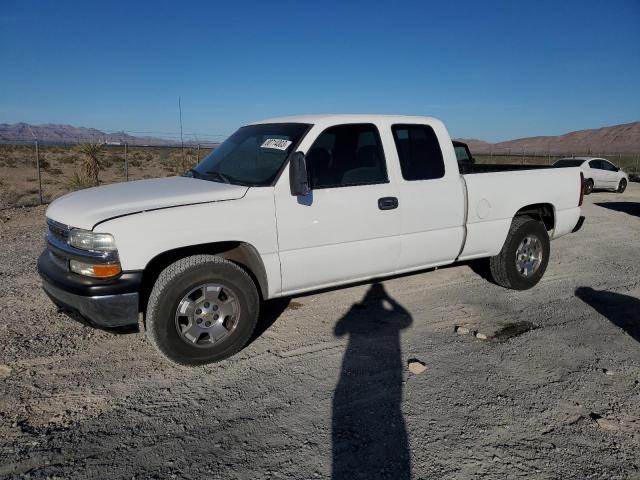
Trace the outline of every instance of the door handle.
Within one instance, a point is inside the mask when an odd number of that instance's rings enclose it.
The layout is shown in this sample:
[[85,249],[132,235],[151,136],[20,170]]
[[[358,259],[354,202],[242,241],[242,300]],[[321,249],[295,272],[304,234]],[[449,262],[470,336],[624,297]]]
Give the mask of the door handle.
[[389,210],[397,208],[399,204],[397,198],[395,197],[383,197],[379,199],[378,200],[378,208],[381,210]]

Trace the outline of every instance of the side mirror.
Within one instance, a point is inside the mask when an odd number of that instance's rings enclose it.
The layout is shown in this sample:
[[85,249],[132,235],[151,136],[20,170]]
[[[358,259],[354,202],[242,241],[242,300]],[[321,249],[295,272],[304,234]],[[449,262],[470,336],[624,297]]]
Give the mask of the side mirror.
[[311,191],[307,171],[305,157],[302,152],[295,152],[291,157],[289,168],[289,173],[291,194],[294,196],[301,196],[308,195]]

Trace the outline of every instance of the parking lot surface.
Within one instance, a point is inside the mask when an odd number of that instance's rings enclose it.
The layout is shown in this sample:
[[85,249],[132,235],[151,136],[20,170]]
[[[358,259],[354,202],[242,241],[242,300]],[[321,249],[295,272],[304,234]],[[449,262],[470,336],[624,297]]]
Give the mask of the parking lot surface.
[[640,459],[640,184],[631,184],[624,194],[597,192],[585,198],[586,221],[581,231],[552,242],[549,267],[539,286],[525,292],[509,291],[486,281],[478,265],[460,265],[266,304],[258,337],[235,357],[214,365],[192,369],[171,365],[154,351],[142,333],[120,335],[89,329],[58,313],[41,289],[34,265],[43,245],[45,207],[0,211],[0,477],[63,478],[305,478],[577,478],[638,478]]

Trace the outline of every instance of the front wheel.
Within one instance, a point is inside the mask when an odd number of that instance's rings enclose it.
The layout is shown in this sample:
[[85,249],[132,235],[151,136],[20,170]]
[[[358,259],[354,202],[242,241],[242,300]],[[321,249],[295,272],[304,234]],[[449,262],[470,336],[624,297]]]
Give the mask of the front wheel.
[[517,290],[526,290],[536,285],[542,277],[547,267],[550,253],[550,243],[548,234],[544,224],[529,217],[514,217],[514,219],[502,249],[498,255],[489,259],[491,276],[495,283],[504,287]]
[[250,276],[239,266],[222,258],[211,255],[195,255],[181,259],[170,265],[161,272],[151,292],[146,311],[146,336],[164,356],[176,363],[186,365],[203,365],[230,357],[242,348],[251,337],[257,321],[259,310],[259,297],[256,286]]
[[618,193],[622,193],[626,190],[627,184],[627,180],[623,178],[623,179],[620,180],[619,185],[617,191]]

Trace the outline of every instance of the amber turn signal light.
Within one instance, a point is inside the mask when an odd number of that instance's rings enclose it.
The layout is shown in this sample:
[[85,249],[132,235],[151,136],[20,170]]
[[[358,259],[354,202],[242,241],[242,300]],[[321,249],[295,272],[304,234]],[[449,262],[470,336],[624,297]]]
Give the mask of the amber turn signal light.
[[108,278],[116,276],[122,272],[121,267],[119,263],[103,264],[90,264],[71,259],[70,264],[70,269],[75,273],[96,278]]

